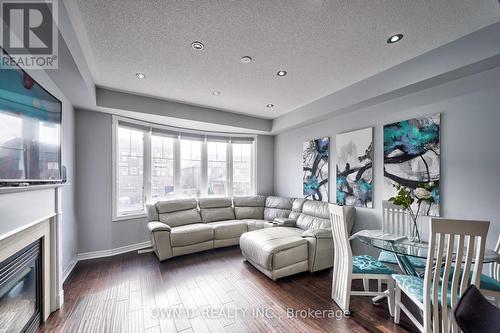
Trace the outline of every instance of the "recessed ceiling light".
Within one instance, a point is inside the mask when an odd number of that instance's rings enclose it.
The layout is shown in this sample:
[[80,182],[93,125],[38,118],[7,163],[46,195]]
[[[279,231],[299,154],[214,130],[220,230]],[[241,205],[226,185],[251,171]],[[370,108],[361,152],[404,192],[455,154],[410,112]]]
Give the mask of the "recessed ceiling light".
[[244,63],[250,63],[252,60],[253,59],[249,56],[244,56],[241,58],[241,62]]
[[139,79],[143,79],[147,76],[143,73],[136,73],[136,77]]
[[219,91],[213,91],[212,94],[215,95],[219,95],[222,93]]
[[286,75],[287,73],[287,71],[281,70],[277,72],[277,75],[282,77]]
[[272,104],[267,104],[266,107],[268,108],[272,108],[275,106]]
[[198,50],[203,50],[204,48],[204,44],[198,41],[193,41],[191,45],[193,49]]
[[396,35],[392,35],[387,41],[387,43],[391,44],[394,43],[398,42],[403,38],[403,34],[394,34]]

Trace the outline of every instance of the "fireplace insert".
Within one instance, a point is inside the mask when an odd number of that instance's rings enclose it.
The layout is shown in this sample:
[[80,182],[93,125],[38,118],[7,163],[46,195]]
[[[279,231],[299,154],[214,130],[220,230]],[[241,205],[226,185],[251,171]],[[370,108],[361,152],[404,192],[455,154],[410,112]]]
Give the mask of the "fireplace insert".
[[35,332],[41,321],[42,305],[41,244],[41,240],[38,240],[0,263],[0,332]]

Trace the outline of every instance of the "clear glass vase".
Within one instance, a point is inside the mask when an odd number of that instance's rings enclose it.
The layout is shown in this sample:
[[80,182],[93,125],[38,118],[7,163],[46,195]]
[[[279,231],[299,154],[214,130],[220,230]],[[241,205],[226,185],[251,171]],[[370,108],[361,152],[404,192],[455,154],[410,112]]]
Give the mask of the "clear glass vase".
[[422,241],[421,238],[419,227],[419,221],[418,216],[413,216],[410,214],[408,214],[409,218],[410,226],[410,236],[407,238],[411,241],[416,243],[420,243]]

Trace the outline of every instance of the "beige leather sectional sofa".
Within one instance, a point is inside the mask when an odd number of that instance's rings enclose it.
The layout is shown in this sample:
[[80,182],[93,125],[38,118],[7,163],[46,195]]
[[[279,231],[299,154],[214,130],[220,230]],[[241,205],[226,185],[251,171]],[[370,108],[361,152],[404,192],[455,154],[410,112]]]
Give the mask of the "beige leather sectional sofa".
[[[327,203],[272,196],[247,196],[249,197],[188,199],[182,199],[158,202],[154,205],[148,205],[148,226],[154,251],[161,261],[180,255],[240,244],[243,256],[254,266],[273,280],[282,277],[305,271],[313,272],[333,266],[333,244]],[[348,229],[351,230],[355,219],[355,209],[346,207]]]

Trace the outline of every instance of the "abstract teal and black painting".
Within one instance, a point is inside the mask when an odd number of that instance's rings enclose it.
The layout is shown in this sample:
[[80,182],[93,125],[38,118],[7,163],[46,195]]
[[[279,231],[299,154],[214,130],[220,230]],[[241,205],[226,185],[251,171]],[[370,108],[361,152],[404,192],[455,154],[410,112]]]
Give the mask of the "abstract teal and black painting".
[[366,128],[337,135],[335,140],[337,161],[336,172],[336,201],[338,205],[346,205],[360,207],[372,208],[373,186],[373,128]]
[[436,114],[384,125],[384,200],[388,199],[396,193],[392,184],[397,183],[406,187],[413,192],[418,188],[426,188],[432,198],[432,203],[424,202],[420,210],[421,215],[439,216],[440,196],[440,114]]
[[304,197],[309,199],[328,202],[329,198],[328,196],[329,160],[329,151],[330,141],[328,137],[317,139],[304,142],[303,149],[303,191]]

